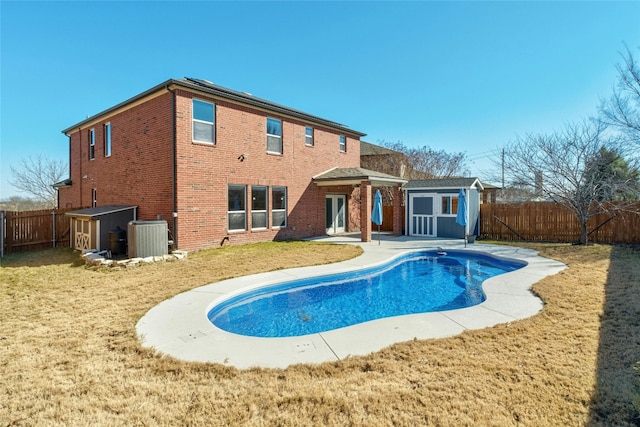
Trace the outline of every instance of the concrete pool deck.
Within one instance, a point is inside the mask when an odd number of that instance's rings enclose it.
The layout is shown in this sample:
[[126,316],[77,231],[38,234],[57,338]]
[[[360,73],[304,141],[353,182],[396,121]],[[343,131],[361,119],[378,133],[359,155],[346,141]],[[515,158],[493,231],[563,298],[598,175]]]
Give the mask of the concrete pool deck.
[[[155,306],[138,321],[136,329],[143,346],[154,348],[164,354],[186,361],[219,363],[243,369],[253,367],[281,368],[300,363],[317,363],[340,360],[351,356],[366,355],[396,343],[416,339],[442,338],[456,335],[466,330],[480,329],[533,316],[542,309],[544,303],[528,289],[535,283],[566,268],[562,263],[538,256],[536,251],[517,247],[483,244],[469,244],[465,249],[463,240],[428,240],[382,234],[380,246],[374,233],[374,241],[365,243],[359,241],[359,234],[320,238],[314,240],[327,242],[360,245],[364,250],[363,254],[353,259],[333,264],[290,269],[239,277],[202,286],[177,295]],[[447,311],[400,316],[375,320],[330,331],[297,337],[277,338],[260,338],[238,335],[221,330],[208,321],[207,314],[215,302],[248,290],[292,280],[342,272],[352,272],[380,264],[407,252],[437,248],[476,251],[500,257],[512,258],[528,262],[524,268],[488,279],[482,285],[487,298],[482,304],[467,308]]]

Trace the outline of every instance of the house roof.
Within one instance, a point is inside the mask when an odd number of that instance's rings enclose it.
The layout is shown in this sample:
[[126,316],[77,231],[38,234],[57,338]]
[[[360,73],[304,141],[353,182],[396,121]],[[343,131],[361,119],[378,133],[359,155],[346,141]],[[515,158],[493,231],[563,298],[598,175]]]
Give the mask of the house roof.
[[502,187],[501,187],[486,183],[484,183],[482,184],[485,190],[500,189],[502,189]]
[[452,178],[443,178],[419,180],[412,180],[403,186],[404,189],[435,189],[468,188],[476,187],[481,192],[484,188],[478,178],[472,177],[468,178],[458,177]]
[[372,144],[361,140],[360,145],[360,156],[387,155],[397,155],[402,153],[378,145]]
[[125,101],[73,125],[63,130],[62,133],[67,134],[79,128],[86,126],[120,110],[125,109],[144,98],[162,91],[166,91],[178,88],[204,93],[211,96],[254,107],[305,121],[311,123],[338,129],[350,134],[360,137],[366,134],[354,130],[345,125],[322,118],[254,96],[250,93],[238,91],[220,86],[208,81],[194,78],[183,78],[181,79],[170,79]]
[[52,186],[55,188],[60,188],[70,186],[72,185],[72,182],[70,178],[68,178],[53,184]]
[[123,211],[128,210],[136,209],[138,206],[128,206],[112,205],[103,206],[88,208],[75,211],[66,212],[65,215],[76,217],[83,217],[94,218],[100,216]]
[[358,185],[363,181],[370,181],[374,186],[397,185],[407,183],[407,180],[397,177],[379,172],[357,167],[349,168],[340,168],[336,167],[313,177],[313,179],[319,186],[340,185]]

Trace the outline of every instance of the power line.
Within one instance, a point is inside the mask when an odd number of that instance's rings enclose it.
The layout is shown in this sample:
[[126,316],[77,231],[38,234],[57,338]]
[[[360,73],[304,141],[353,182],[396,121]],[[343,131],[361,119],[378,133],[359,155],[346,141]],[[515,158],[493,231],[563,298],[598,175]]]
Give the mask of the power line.
[[465,157],[469,160],[477,160],[483,158],[488,158],[492,156],[496,155],[500,153],[501,149],[495,149],[493,150],[471,154]]

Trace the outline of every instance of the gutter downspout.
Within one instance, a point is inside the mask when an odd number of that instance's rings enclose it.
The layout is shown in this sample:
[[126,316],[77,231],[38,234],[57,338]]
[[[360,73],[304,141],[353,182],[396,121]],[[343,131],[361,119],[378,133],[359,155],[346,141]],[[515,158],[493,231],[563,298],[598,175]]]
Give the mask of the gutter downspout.
[[[83,182],[84,178],[82,164],[83,166],[82,145],[82,129],[80,126],[78,129],[78,137],[79,141],[78,143],[79,147],[78,156],[79,154],[80,176],[79,184],[80,200],[80,208],[84,208],[83,201]],[[72,163],[71,162],[71,148],[72,150],[71,143],[72,139],[70,134],[69,136],[70,157],[69,167],[71,172]],[[71,178],[71,173],[69,177]]]
[[170,89],[169,85],[165,85],[166,90],[170,92],[172,96],[172,108],[171,112],[172,116],[171,121],[172,119],[172,194],[173,204],[172,219],[173,235],[174,247],[178,249],[178,229],[177,184],[177,158],[176,135],[176,95],[174,90]]

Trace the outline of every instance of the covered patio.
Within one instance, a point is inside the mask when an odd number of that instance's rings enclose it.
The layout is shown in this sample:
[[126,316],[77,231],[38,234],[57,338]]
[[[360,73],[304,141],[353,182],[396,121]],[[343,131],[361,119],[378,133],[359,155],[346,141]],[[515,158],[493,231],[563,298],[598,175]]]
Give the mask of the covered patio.
[[[402,233],[402,185],[408,182],[408,181],[398,177],[362,168],[334,168],[313,177],[314,183],[319,187],[328,187],[349,186],[353,188],[359,188],[359,208],[360,236],[362,242],[370,242],[372,237],[371,214],[373,203],[372,188],[377,187],[393,187],[392,193],[393,197],[393,234],[399,237]],[[387,221],[390,219],[382,219]]]

